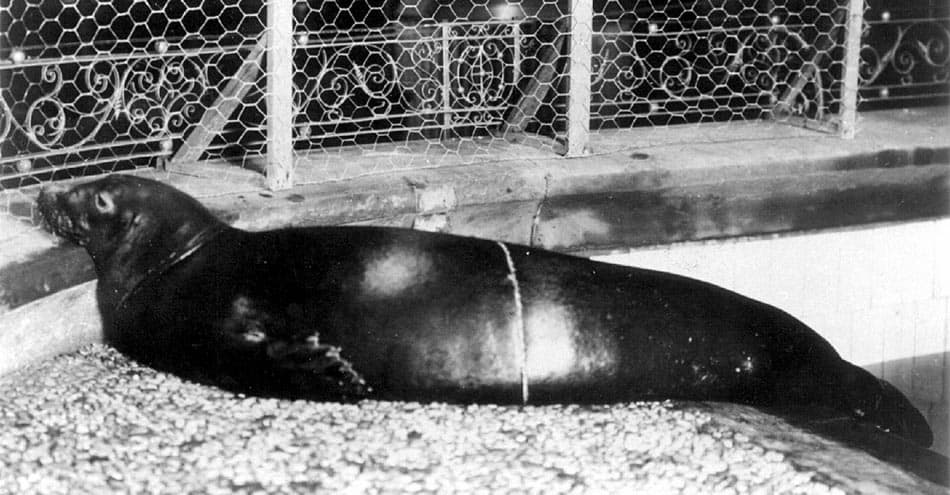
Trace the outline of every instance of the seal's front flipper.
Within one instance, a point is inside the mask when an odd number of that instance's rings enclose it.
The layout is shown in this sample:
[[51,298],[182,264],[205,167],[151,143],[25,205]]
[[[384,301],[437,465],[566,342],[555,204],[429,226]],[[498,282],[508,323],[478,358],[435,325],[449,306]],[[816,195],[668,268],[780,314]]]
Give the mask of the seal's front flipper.
[[302,341],[272,341],[267,344],[267,354],[277,368],[287,373],[295,388],[303,395],[339,399],[356,400],[366,397],[371,391],[362,376],[352,367],[351,363],[341,357],[339,347],[319,343],[319,337],[315,334]]

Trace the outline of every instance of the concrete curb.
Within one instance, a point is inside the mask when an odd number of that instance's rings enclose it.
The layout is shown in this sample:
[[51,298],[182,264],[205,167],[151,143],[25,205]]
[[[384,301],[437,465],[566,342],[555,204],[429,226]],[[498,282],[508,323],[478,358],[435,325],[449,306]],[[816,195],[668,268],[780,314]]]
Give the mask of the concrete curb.
[[63,353],[72,351],[86,344],[103,341],[102,324],[95,298],[95,282],[91,281],[61,291],[18,308],[0,316],[0,376],[10,371]]

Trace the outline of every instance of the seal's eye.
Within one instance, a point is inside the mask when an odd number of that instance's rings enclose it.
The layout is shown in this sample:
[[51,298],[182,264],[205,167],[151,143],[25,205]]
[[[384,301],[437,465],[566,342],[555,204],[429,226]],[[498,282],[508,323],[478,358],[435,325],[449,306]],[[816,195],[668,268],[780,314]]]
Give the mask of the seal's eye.
[[112,213],[114,209],[114,204],[111,197],[107,193],[101,192],[95,195],[95,205],[99,212],[104,213]]

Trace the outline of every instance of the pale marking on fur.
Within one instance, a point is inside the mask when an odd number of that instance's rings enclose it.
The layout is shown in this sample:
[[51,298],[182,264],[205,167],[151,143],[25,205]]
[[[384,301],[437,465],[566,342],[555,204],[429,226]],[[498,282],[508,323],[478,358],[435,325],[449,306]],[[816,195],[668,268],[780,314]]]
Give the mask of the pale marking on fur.
[[520,363],[520,371],[522,390],[522,403],[527,404],[529,397],[528,389],[527,358],[526,331],[524,323],[523,309],[519,284],[514,263],[510,253],[506,245],[501,242],[497,242],[504,253],[509,273],[507,277],[512,284],[514,297],[517,340]]

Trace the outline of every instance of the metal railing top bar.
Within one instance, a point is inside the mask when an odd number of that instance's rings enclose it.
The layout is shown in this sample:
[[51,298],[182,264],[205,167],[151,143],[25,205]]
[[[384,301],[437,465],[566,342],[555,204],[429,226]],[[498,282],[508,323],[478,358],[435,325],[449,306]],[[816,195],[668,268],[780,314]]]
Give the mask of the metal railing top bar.
[[[358,41],[354,40],[323,42],[316,42],[298,43],[296,47],[305,49],[350,47],[361,46],[371,46],[381,44],[389,44],[410,45],[432,41],[432,39],[403,39],[395,38],[379,37],[375,38],[363,39]],[[435,40],[462,41],[497,40],[508,40],[517,38],[517,34],[490,34],[492,35],[474,36],[464,36],[460,35],[438,36]],[[455,26],[455,24],[450,24],[450,26]]]
[[[538,22],[534,19],[494,19],[478,21],[460,19],[448,21],[423,20],[413,23],[393,22],[381,27],[374,27],[356,26],[345,29],[338,29],[332,26],[318,29],[308,29],[306,30],[326,36],[351,36],[363,33],[391,33],[400,32],[409,29],[435,29],[442,25],[449,24],[460,26],[480,26],[488,24],[515,25]],[[303,23],[297,22],[296,27],[305,27]]]
[[[180,45],[192,42],[200,42],[204,45],[219,46],[218,40],[236,40],[222,46],[231,46],[241,44],[234,33],[228,34],[204,36],[200,38],[192,36],[170,36],[143,38],[130,38],[123,40],[129,48],[128,52],[134,52],[151,51],[149,47],[163,42],[169,45]],[[95,40],[93,41],[61,41],[56,47],[94,47],[98,45],[115,46],[115,40]],[[44,45],[17,45],[16,49],[23,51],[41,50],[48,47]],[[10,51],[14,47],[1,47],[0,53]],[[0,63],[9,62],[5,58]],[[100,55],[105,51],[99,51]]]
[[904,18],[896,18],[864,20],[865,24],[870,26],[873,25],[889,24],[889,25],[905,23],[909,23],[913,24],[918,23],[937,23],[950,21],[950,16],[945,16],[941,17],[926,17]]
[[[419,111],[408,113],[389,113],[382,115],[376,115],[369,117],[364,117],[315,121],[309,121],[295,124],[294,127],[304,127],[310,125],[328,125],[351,124],[365,123],[383,120],[390,120],[423,116],[428,115],[442,115],[447,109],[440,107],[436,108],[419,109]],[[509,106],[487,106],[483,107],[449,107],[448,110],[454,113],[470,113],[500,111],[508,110]]]
[[[418,132],[436,130],[464,129],[472,127],[472,124],[467,122],[441,124],[437,126],[409,126],[395,125],[391,127],[392,132]],[[334,133],[331,137],[336,139],[349,138],[373,134],[376,132],[360,130],[361,131],[338,132]],[[494,120],[484,122],[483,125],[489,125],[502,122],[502,119],[492,119]],[[309,141],[308,137],[295,137],[293,141]]]
[[674,96],[663,99],[656,98],[652,99],[647,98],[632,100],[593,101],[592,106],[604,107],[624,105],[641,105],[645,103],[657,105],[676,102],[695,102],[707,100],[728,100],[734,98],[757,98],[768,97],[774,100],[774,95],[768,91],[749,91],[747,92],[734,92],[729,94],[717,95]]
[[[925,87],[942,86],[946,87],[948,84],[948,80],[938,80],[940,81],[924,82],[905,82],[900,85],[901,88],[914,88]],[[893,84],[882,84],[878,85],[865,85],[860,88],[863,90],[868,90],[891,89],[895,88]]]
[[667,32],[658,31],[652,32],[644,32],[594,31],[595,34],[601,36],[624,36],[638,38],[668,38],[681,36],[690,34],[697,35],[705,35],[717,33],[729,33],[748,32],[752,31],[761,32],[779,31],[786,32],[794,32],[809,25],[803,24],[769,24],[767,25],[748,25],[728,27],[717,27],[701,29],[688,29],[672,32]]
[[101,150],[121,147],[126,146],[132,146],[165,141],[172,139],[179,139],[184,136],[180,133],[171,133],[162,136],[120,141],[73,147],[66,149],[46,151],[42,152],[24,153],[9,157],[0,157],[0,165],[17,162],[24,159],[31,160],[46,158],[54,156],[75,155]]
[[[888,95],[875,97],[873,96],[862,96],[862,100],[870,102],[877,101],[911,100],[920,100],[921,96],[918,94],[896,95],[889,93]],[[932,98],[943,98],[950,97],[950,91],[946,91],[944,92],[928,92],[927,97]]]
[[[79,161],[56,165],[51,165],[43,170],[42,173],[52,173],[77,169],[85,167],[112,164],[116,162],[116,157],[110,157],[95,159],[81,159]],[[128,161],[142,159],[156,158],[171,155],[172,151],[156,150],[154,151],[124,154],[121,158]],[[0,176],[0,180],[6,181],[12,179],[29,178],[38,174],[32,170],[27,172],[16,172]]]
[[256,43],[243,43],[243,44],[225,47],[171,50],[160,52],[144,50],[121,54],[102,54],[30,59],[20,62],[7,61],[0,64],[0,70],[9,70],[33,67],[47,67],[53,65],[81,64],[105,62],[121,62],[133,60],[170,58],[179,57],[191,57],[205,55],[236,54],[253,49]]

